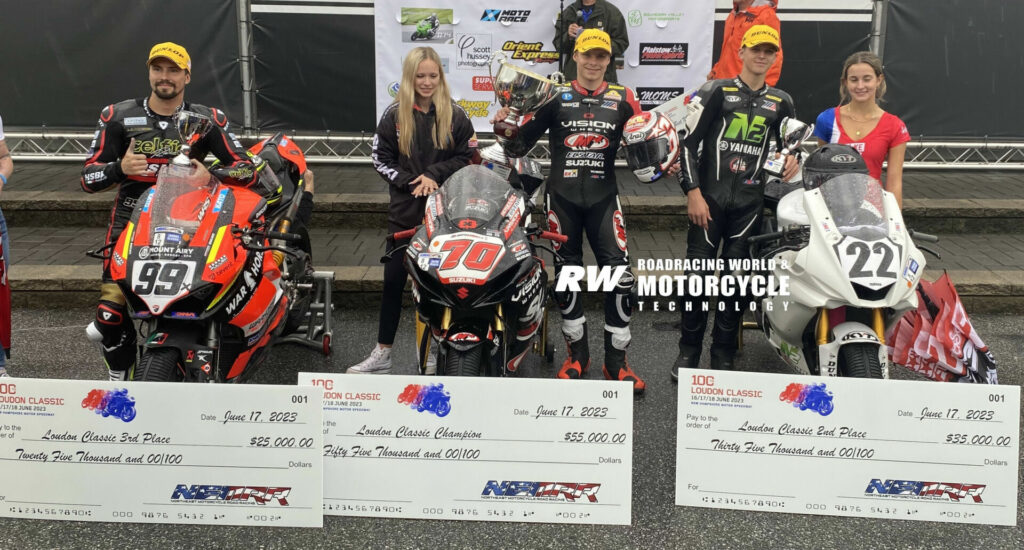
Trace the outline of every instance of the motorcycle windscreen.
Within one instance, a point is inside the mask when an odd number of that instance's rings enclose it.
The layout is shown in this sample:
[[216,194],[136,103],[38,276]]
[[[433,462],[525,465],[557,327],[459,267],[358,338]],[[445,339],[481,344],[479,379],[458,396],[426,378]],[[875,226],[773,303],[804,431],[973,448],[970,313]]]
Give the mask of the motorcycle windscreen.
[[[490,170],[479,165],[470,165],[461,169],[450,177],[441,187],[439,199],[444,208],[444,215],[455,224],[459,220],[468,218],[482,221],[480,225],[499,216],[511,189],[507,182]],[[468,227],[461,227],[465,229],[472,229]]]
[[212,209],[212,192],[217,182],[206,171],[198,173],[191,167],[168,165],[161,169],[152,196],[147,198],[142,211],[150,213],[148,245],[136,248],[138,260],[133,262],[131,276],[133,292],[144,301],[153,314],[162,314],[170,303],[187,294],[192,285],[202,250],[190,248],[189,243],[202,220]]
[[[883,200],[883,190],[878,181],[865,174],[845,174],[832,178],[821,185],[820,190],[837,230],[842,236],[842,240],[835,245],[835,250],[851,282],[871,291],[884,292],[897,279],[903,249],[888,237],[889,230]],[[857,292],[864,299],[881,299],[881,294],[864,294]]]

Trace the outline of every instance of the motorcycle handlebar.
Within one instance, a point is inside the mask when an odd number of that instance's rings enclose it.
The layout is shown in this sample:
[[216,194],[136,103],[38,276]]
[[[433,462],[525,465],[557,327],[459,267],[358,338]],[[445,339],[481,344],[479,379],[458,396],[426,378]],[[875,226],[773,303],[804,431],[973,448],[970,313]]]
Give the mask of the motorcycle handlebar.
[[567,243],[568,239],[568,236],[563,234],[546,231],[541,231],[538,235],[539,238],[555,241],[561,243]]
[[907,230],[912,239],[917,241],[930,242],[934,243],[939,241],[938,237],[934,235],[924,233],[910,229]]
[[781,238],[784,234],[784,230],[776,232],[758,235],[751,237],[747,240],[748,244],[754,244],[759,242],[773,240]]
[[415,234],[419,227],[397,232],[393,234],[389,237],[392,241],[405,239],[410,238]]

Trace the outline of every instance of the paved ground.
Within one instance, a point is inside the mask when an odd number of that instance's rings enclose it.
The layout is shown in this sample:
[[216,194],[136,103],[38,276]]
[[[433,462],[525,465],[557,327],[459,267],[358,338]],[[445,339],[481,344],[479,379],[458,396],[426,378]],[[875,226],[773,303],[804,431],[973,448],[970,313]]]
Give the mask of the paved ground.
[[[667,313],[646,315],[634,323],[631,363],[649,383],[648,395],[635,404],[634,487],[632,526],[592,526],[390,520],[327,517],[323,529],[163,526],[0,519],[0,549],[63,548],[283,548],[709,548],[736,549],[784,548],[817,550],[825,548],[863,549],[974,549],[997,550],[1022,548],[1024,513],[1019,489],[1017,526],[1001,527],[713,510],[674,506],[674,472],[676,387],[668,381],[668,368],[674,358],[675,332],[663,330],[676,316]],[[11,369],[17,376],[100,379],[104,376],[96,350],[85,339],[82,327],[93,315],[92,308],[18,309],[14,311],[14,357]],[[375,339],[377,312],[342,308],[337,312],[336,353],[327,359],[310,350],[293,346],[275,348],[255,383],[295,384],[298,371],[340,371],[363,358]],[[1000,362],[1000,378],[1004,384],[1024,384],[1021,362],[1024,358],[1024,320],[1020,317],[977,315],[973,322]],[[760,337],[749,335],[742,363],[757,371],[781,371],[785,368]],[[398,373],[413,373],[411,310],[405,309],[395,353]],[[554,371],[533,354],[524,361],[524,377],[550,377]],[[591,331],[591,347],[598,361],[600,331]],[[917,376],[897,368],[893,377],[912,380]],[[587,311],[589,318],[600,319],[600,311]],[[934,382],[921,382],[923,391]]]
[[[906,198],[950,199],[999,199],[1024,198],[1024,172],[984,172],[976,170],[954,171],[911,171],[904,174],[904,194]],[[77,192],[81,190],[79,182],[81,164],[76,162],[58,163],[38,163],[22,162],[16,164],[11,183],[4,189],[22,191],[52,191]],[[317,193],[387,193],[386,184],[369,165],[345,165],[333,164],[312,166],[316,175],[315,182]],[[680,195],[679,186],[666,180],[647,184],[638,183],[629,170],[619,168],[617,174],[621,195],[632,196]]]

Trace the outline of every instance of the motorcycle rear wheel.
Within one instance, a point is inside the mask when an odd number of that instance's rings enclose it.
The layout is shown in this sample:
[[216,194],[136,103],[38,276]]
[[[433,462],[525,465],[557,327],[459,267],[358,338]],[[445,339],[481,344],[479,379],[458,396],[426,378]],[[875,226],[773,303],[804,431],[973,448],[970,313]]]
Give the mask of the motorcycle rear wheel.
[[133,380],[140,381],[180,381],[182,377],[181,370],[177,368],[180,361],[180,355],[178,350],[173,348],[144,349],[139,365],[134,372]]
[[448,349],[446,355],[445,374],[449,376],[481,376],[482,365],[483,346],[478,345],[464,352],[456,349]]
[[879,360],[877,344],[865,343],[852,343],[841,347],[838,367],[841,375],[845,377],[868,378],[879,379],[883,378],[881,364]]

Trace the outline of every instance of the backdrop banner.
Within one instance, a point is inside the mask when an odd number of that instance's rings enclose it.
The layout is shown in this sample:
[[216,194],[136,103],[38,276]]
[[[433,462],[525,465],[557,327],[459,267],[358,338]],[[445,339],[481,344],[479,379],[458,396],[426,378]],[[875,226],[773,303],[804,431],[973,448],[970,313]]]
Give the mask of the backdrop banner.
[[[520,0],[513,9],[496,9],[495,3],[481,0],[463,0],[454,5],[436,0],[376,0],[375,5],[376,78],[376,103],[378,117],[394,98],[400,83],[402,60],[409,50],[419,46],[430,46],[438,52],[454,98],[469,114],[477,130],[490,131],[489,117],[498,108],[488,74],[488,63],[493,51],[503,51],[512,63],[546,76],[558,69],[558,55],[552,43],[559,5],[548,0]],[[635,88],[645,109],[649,109],[681,93],[688,92],[703,83],[711,65],[715,5],[706,1],[692,0],[622,0],[613,2],[621,11],[626,21],[630,44],[624,55],[623,68],[618,71],[620,83]],[[437,16],[437,26],[433,25],[430,16]]]
[[0,35],[5,45],[4,78],[0,78],[0,110],[6,127],[94,127],[102,107],[126,99],[147,96],[150,92],[146,63],[150,47],[164,41],[176,42],[188,49],[192,62],[192,80],[186,89],[186,100],[223,109],[235,126],[241,127],[243,113],[238,50],[238,23],[235,3],[203,0],[179,0],[170,9],[168,3],[154,0],[139,0],[131,2],[71,2],[64,0],[35,0],[31,2],[4,2],[0,11]]

